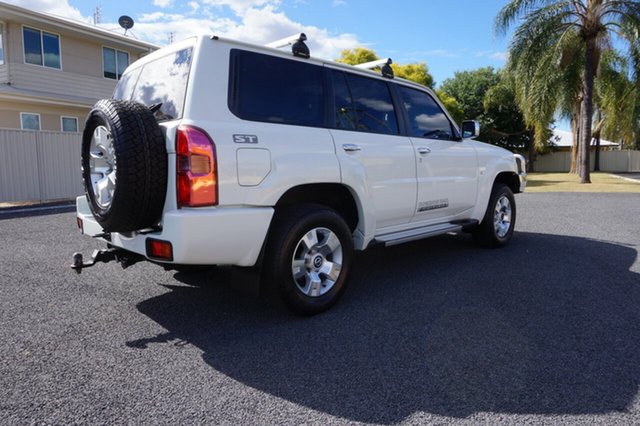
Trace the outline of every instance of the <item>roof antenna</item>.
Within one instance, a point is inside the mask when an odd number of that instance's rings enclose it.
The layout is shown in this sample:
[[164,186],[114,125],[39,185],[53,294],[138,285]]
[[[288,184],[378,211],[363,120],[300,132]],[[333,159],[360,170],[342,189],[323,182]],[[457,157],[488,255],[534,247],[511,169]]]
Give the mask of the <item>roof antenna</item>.
[[307,39],[307,37],[304,33],[300,33],[293,36],[287,37],[268,44],[265,46],[275,48],[281,48],[292,44],[292,51],[293,55],[299,57],[307,59],[310,57],[310,52],[308,46],[304,43]]
[[126,15],[123,15],[119,17],[118,22],[121,27],[125,30],[124,35],[126,35],[128,30],[132,28],[134,25],[134,19]]
[[380,67],[382,76],[392,79],[394,78],[394,73],[391,65],[393,62],[391,58],[387,58],[359,64],[354,67],[371,70]]

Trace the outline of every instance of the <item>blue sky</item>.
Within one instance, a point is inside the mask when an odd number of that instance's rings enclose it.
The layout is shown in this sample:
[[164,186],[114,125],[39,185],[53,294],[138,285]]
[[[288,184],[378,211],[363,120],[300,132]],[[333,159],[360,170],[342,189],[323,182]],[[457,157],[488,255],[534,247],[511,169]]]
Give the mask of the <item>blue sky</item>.
[[195,33],[212,33],[262,44],[303,31],[307,33],[312,55],[332,59],[337,58],[342,49],[363,46],[373,49],[382,57],[390,57],[397,63],[425,62],[438,84],[458,71],[486,66],[501,67],[505,62],[509,39],[493,35],[493,19],[507,0],[434,0],[418,1],[399,0],[388,2],[357,0],[194,0],[186,1],[166,0],[7,0],[12,3],[38,11],[47,12],[89,22],[97,5],[101,6],[102,26],[111,29],[118,29],[117,18],[124,14],[133,17],[136,23],[132,31],[135,37],[159,44],[167,44],[170,32],[177,40]]

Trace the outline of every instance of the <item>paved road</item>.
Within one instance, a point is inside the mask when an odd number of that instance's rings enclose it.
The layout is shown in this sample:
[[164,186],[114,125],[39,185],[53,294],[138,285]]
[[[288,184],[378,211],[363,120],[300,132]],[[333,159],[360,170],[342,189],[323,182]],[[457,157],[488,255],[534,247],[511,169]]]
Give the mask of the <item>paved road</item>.
[[468,236],[446,236],[387,249],[376,249],[358,256],[353,281],[342,302],[326,314],[303,320],[265,307],[257,300],[232,288],[225,276],[170,273],[152,265],[138,264],[123,272],[114,264],[99,265],[77,276],[65,267],[73,251],[89,252],[99,244],[78,235],[72,213],[0,221],[0,262],[2,285],[0,311],[0,424],[67,423],[114,424],[174,424],[197,423],[223,424],[468,423],[502,424],[573,423],[628,424],[640,422],[640,197],[636,194],[525,194],[517,197],[520,215],[514,242],[503,250],[474,248]]

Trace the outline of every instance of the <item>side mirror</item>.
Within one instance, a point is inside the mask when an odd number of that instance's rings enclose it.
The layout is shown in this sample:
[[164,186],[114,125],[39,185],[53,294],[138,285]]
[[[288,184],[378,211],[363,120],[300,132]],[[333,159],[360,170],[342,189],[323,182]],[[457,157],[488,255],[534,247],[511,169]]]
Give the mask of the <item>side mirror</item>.
[[468,139],[478,137],[480,133],[480,123],[475,120],[467,120],[462,122],[462,139]]

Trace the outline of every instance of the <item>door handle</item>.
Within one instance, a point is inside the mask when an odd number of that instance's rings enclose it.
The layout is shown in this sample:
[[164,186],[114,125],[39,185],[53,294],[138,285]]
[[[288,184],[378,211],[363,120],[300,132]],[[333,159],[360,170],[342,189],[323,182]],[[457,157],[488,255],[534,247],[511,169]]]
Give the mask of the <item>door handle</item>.
[[431,149],[427,147],[420,147],[418,148],[417,149],[418,153],[423,155],[431,152]]
[[361,150],[361,147],[355,144],[343,144],[342,148],[343,146],[344,151],[349,152],[356,152]]

